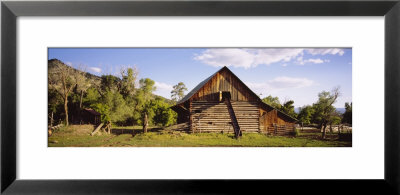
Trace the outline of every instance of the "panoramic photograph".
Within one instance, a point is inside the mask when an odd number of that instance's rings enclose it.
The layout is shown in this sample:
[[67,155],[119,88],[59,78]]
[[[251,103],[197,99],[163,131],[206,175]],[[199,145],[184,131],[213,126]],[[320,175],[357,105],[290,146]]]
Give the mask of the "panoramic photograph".
[[48,48],[48,147],[352,147],[352,48],[347,48]]

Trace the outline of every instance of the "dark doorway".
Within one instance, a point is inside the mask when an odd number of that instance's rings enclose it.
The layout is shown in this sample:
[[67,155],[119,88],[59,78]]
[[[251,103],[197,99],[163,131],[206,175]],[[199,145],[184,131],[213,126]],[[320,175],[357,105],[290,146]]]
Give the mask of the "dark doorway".
[[228,91],[224,91],[226,92],[222,92],[222,98],[223,100],[228,99],[230,100],[231,98],[231,93]]

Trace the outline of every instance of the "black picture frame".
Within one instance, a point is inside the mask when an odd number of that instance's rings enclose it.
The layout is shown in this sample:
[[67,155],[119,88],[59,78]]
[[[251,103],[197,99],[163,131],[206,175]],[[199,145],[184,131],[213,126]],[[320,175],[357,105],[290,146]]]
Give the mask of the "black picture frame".
[[[282,1],[270,0],[248,1],[225,1],[221,0],[208,1],[166,0],[162,1],[16,1],[1,1],[1,192],[5,194],[204,194],[208,193],[219,194],[246,194],[263,193],[296,194],[360,194],[365,193],[400,194],[400,180],[399,176],[400,168],[399,156],[400,150],[399,118],[400,114],[400,37],[400,5],[399,0],[372,1],[368,0],[347,0],[335,1],[313,0],[297,0]],[[385,16],[385,125],[385,175],[383,180],[20,180],[16,180],[16,129],[17,69],[16,52],[17,48],[16,37],[17,30],[16,21],[19,16]]]

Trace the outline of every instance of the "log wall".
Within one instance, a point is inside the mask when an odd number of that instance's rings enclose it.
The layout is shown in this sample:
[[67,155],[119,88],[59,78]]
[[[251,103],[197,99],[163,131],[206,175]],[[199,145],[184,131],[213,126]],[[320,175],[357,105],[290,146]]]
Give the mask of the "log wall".
[[267,129],[267,134],[273,135],[277,135],[281,136],[290,135],[293,131],[294,133],[294,126],[292,125],[279,125],[273,124],[275,125],[268,126]]
[[261,109],[260,111],[262,115],[259,120],[260,120],[260,128],[261,132],[271,134],[282,135],[286,135],[293,131],[294,129],[293,128],[295,124],[294,122],[287,119],[281,116],[278,115],[280,115],[277,110],[273,109],[273,110],[266,111]]
[[[233,133],[233,129],[227,106],[224,102],[212,101],[193,101],[191,105],[191,128],[194,133],[207,132],[229,132]],[[242,132],[259,132],[259,110],[257,102],[251,102],[231,101],[235,114]]]

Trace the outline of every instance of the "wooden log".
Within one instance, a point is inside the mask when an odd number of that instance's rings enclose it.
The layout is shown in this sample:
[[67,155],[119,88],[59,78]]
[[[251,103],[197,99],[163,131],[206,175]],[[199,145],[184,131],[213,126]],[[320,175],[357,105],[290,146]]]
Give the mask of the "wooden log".
[[102,123],[91,133],[91,137],[92,136],[98,132],[104,124]]

